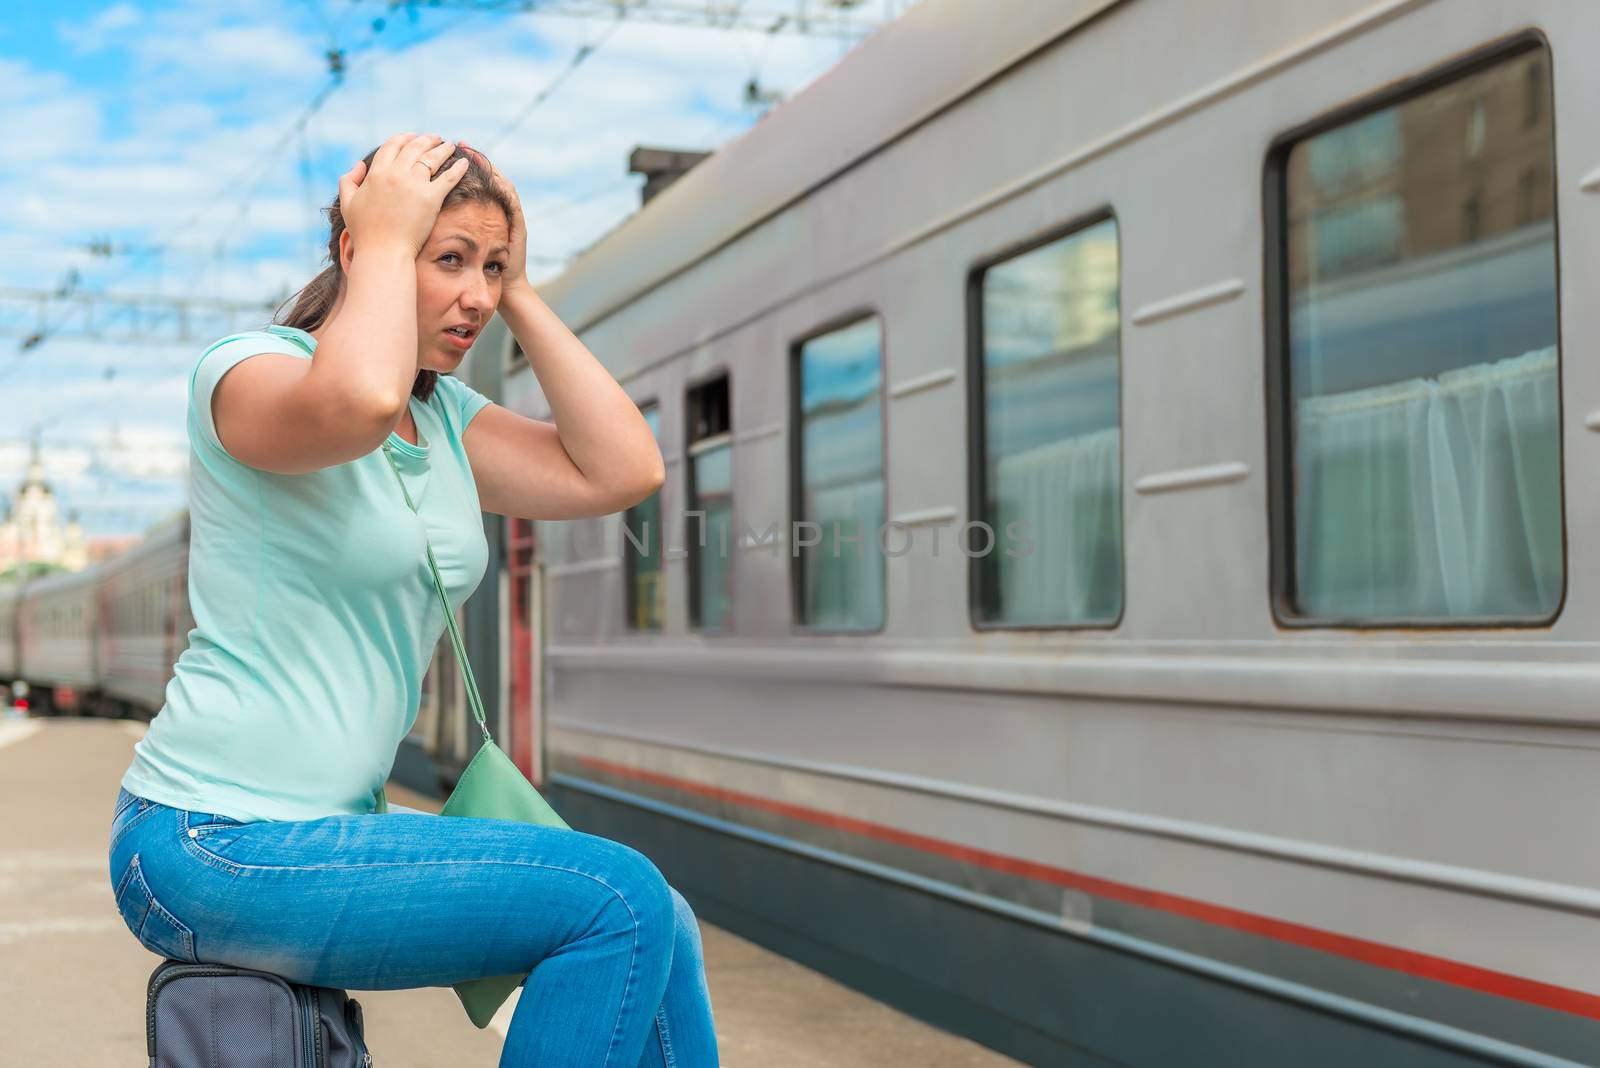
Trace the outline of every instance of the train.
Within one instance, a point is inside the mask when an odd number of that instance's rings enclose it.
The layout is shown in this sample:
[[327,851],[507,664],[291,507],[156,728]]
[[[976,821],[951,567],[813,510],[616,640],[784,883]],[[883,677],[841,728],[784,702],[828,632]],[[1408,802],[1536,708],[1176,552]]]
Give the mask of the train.
[[[185,508],[148,528],[131,548],[80,571],[62,571],[0,583],[0,682],[7,682],[6,703],[16,710],[38,717],[72,716],[150,721],[162,708],[175,665],[195,626],[188,595],[189,515]],[[442,796],[453,786],[468,759],[466,696],[451,648],[442,643],[427,669],[417,718],[400,751],[391,777],[430,796]]]
[[20,705],[40,714],[72,714],[147,718],[163,704],[166,684],[194,618],[187,615],[186,563],[188,551],[187,511],[181,511],[145,530],[140,540],[127,550],[83,571],[53,573],[0,586],[0,677],[28,683]]
[[[1600,1065],[1600,764],[1600,569],[1591,564],[1600,527],[1600,364],[1584,357],[1600,265],[1600,68],[1586,61],[1600,6],[1568,0],[1315,0],[1287,5],[1250,0],[924,0],[646,202],[538,291],[634,398],[657,433],[669,476],[656,495],[621,514],[582,520],[485,516],[492,570],[461,615],[496,736],[572,825],[643,849],[707,920],[1031,1065]],[[105,577],[52,576],[0,601],[20,678],[92,689],[96,662],[147,674],[173,651],[161,638],[107,645]],[[459,373],[502,404],[539,419],[555,416],[517,341],[496,318]],[[123,569],[119,612],[181,627],[180,526]],[[435,657],[436,688],[410,739],[445,785],[472,743],[453,665]]]

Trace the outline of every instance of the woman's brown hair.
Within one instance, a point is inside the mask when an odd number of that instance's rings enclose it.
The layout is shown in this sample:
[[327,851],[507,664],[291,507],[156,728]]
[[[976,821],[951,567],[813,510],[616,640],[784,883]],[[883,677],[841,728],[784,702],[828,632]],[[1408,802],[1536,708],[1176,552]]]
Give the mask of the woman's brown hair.
[[[340,235],[347,229],[337,193],[325,211],[330,223],[328,250],[329,265],[299,291],[286,314],[280,306],[272,321],[278,325],[290,326],[309,331],[321,326],[332,308],[345,281],[339,254]],[[474,154],[458,148],[434,173],[441,173],[458,159],[467,158],[466,172],[442,200],[440,213],[462,203],[482,203],[500,206],[510,227],[514,207],[494,185],[491,171],[480,165]],[[416,375],[411,394],[426,403],[435,387],[439,373],[423,369]],[[374,148],[363,158],[369,170],[378,148]]]

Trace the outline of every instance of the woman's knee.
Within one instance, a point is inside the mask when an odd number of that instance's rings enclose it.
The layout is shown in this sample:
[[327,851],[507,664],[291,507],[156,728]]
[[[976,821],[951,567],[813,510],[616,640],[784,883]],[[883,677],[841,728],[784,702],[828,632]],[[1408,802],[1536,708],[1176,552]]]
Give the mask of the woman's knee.
[[607,860],[597,877],[607,886],[610,896],[595,921],[599,925],[626,925],[636,929],[643,937],[664,940],[672,938],[676,921],[676,894],[654,863],[641,852],[620,843],[609,842]]
[[668,886],[674,908],[675,945],[675,953],[691,952],[697,959],[702,952],[700,932],[697,919],[690,905],[680,892],[674,887]]

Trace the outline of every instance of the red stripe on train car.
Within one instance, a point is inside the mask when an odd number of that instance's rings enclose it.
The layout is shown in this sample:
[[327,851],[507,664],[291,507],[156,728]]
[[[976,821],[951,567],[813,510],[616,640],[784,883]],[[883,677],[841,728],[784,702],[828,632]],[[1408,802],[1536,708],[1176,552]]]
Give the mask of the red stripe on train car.
[[875,823],[589,757],[577,757],[579,763],[596,770],[689,793],[891,843],[987,868],[1294,944],[1407,974],[1594,1019],[1600,1019],[1600,995],[1568,988],[1176,895],[1147,889],[905,831]]

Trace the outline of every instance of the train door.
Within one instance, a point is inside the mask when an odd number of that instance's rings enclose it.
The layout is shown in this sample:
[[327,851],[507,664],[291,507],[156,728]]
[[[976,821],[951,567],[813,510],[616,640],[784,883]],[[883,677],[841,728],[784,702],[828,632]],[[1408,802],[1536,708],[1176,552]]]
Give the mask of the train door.
[[170,577],[162,594],[162,638],[161,662],[164,666],[163,688],[175,674],[176,661],[187,646],[187,632],[181,612],[187,602],[187,551],[178,566]]
[[542,640],[540,613],[542,594],[536,562],[534,525],[531,520],[506,516],[509,591],[508,604],[509,707],[510,755],[514,763],[535,785],[542,785],[544,776],[539,679],[541,675],[539,650]]

